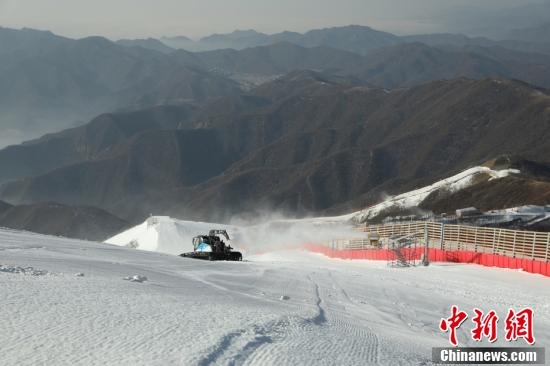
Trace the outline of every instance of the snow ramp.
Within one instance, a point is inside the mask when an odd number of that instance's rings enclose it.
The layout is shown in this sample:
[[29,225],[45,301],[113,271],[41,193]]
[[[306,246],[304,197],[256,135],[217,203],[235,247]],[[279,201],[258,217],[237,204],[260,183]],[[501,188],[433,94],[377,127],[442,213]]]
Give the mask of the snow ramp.
[[185,252],[193,251],[192,238],[198,235],[207,234],[212,229],[226,229],[230,234],[235,231],[235,227],[228,225],[213,223],[186,221],[178,220],[165,216],[151,216],[146,221],[139,225],[125,231],[105,241],[107,243],[116,245],[129,247],[142,250],[159,252],[176,255]]

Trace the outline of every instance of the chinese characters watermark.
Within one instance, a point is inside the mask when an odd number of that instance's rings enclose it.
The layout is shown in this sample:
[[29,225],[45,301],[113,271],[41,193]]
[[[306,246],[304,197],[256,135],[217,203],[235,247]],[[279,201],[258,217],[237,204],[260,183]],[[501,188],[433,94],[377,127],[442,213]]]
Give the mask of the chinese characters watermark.
[[[509,310],[504,322],[505,339],[509,342],[523,338],[527,344],[532,345],[535,343],[535,339],[533,329],[533,319],[534,317],[532,308],[526,308],[516,312],[512,309]],[[471,331],[471,336],[473,340],[481,342],[484,336],[491,343],[495,342],[498,337],[498,326],[499,318],[496,311],[492,310],[484,314],[482,310],[474,308],[475,316],[471,319],[475,326]],[[464,322],[468,319],[469,315],[465,311],[459,310],[457,306],[452,306],[450,318],[442,318],[439,325],[441,331],[449,333],[449,341],[454,347],[458,347],[457,331]]]

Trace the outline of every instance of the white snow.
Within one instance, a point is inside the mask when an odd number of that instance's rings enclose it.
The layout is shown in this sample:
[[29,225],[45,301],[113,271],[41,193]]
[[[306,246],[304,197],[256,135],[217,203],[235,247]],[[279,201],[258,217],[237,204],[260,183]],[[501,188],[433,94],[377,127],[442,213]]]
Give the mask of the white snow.
[[353,214],[353,219],[360,222],[376,216],[386,209],[393,208],[411,208],[419,206],[422,201],[428,197],[431,193],[440,189],[445,189],[451,192],[455,192],[465,188],[471,186],[476,176],[480,174],[486,174],[490,176],[489,180],[503,178],[512,174],[520,174],[519,170],[512,169],[498,170],[493,170],[487,167],[478,166],[478,167],[471,168],[458,174],[425,187],[391,197],[376,205],[372,206]]
[[137,282],[142,283],[148,280],[146,276],[136,275],[132,275],[134,276],[129,276],[122,278],[125,280],[132,282]]
[[[0,230],[0,316],[0,359],[4,365],[339,365],[430,365],[431,347],[448,347],[448,335],[437,329],[441,318],[450,316],[451,305],[456,305],[471,315],[458,331],[458,339],[461,346],[489,346],[488,342],[473,342],[469,334],[474,306],[484,311],[495,310],[503,319],[509,307],[518,311],[528,306],[534,310],[536,346],[547,346],[550,341],[550,278],[521,272],[470,265],[445,264],[413,268],[389,268],[382,262],[335,260],[302,251],[280,251],[248,256],[244,262],[211,262],[105,244],[93,243],[5,230]],[[499,322],[499,338],[494,346],[505,346],[503,322]],[[122,279],[135,277],[144,281],[136,284]],[[35,271],[56,275],[30,275]],[[513,346],[527,346],[520,340]],[[76,277],[74,273],[85,273],[85,277]],[[164,247],[165,241],[152,243]],[[127,236],[129,240],[142,238]]]

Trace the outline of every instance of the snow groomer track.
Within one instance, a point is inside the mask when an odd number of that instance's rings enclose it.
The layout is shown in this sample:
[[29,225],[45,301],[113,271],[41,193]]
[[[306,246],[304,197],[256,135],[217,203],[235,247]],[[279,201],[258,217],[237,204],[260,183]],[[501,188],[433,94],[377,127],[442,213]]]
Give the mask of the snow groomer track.
[[[172,255],[101,244],[10,231],[0,230],[0,321],[2,325],[0,361],[4,364],[31,365],[379,365],[426,365],[431,363],[431,348],[448,346],[448,334],[440,332],[438,326],[442,317],[449,317],[452,304],[470,313],[474,307],[487,311],[494,310],[503,316],[509,308],[531,307],[535,313],[535,335],[539,346],[549,345],[550,339],[549,278],[515,271],[457,264],[434,264],[428,267],[404,268],[389,268],[382,262],[336,260],[304,251],[281,251],[249,256],[242,262],[212,262],[187,259]],[[484,345],[470,340],[471,319],[459,329],[458,340],[463,347]],[[502,331],[495,345],[507,346]]]

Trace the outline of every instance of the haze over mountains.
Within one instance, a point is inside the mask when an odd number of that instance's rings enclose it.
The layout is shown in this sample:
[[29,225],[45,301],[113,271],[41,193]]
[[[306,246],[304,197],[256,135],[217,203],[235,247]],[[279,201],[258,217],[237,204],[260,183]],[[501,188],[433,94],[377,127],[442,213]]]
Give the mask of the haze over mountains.
[[[545,33],[545,28],[519,32],[508,40],[499,41],[448,34],[438,34],[401,37],[359,25],[315,30],[303,34],[288,32],[270,35],[241,30],[227,35],[214,35],[195,42],[184,37],[111,41],[98,37],[74,40],[39,31],[0,28],[0,145],[16,141],[26,134],[59,131],[0,151],[0,199],[34,213],[45,213],[41,202],[49,202],[65,212],[77,212],[81,206],[93,207],[118,216],[117,223],[138,222],[150,214],[168,214],[185,219],[228,220],[233,216],[269,208],[295,215],[341,213],[377,202],[385,192],[398,193],[483,163],[503,154],[544,166],[549,162],[550,102],[550,43],[536,35]],[[7,205],[11,213],[11,227],[26,216]],[[529,182],[549,179],[527,175],[518,179]],[[174,48],[214,49],[197,52]],[[532,197],[530,189],[517,197]],[[538,203],[546,203],[548,196],[542,195]],[[17,137],[9,137],[8,132],[19,131]],[[438,201],[433,207],[449,207]]]
[[[500,154],[512,154],[536,160],[549,155],[548,145],[540,140],[550,132],[550,94],[518,82],[489,79],[477,81],[462,79],[435,82],[417,87],[392,91],[339,84],[311,71],[294,73],[260,87],[243,96],[223,98],[191,112],[184,105],[171,113],[180,118],[160,129],[151,129],[143,124],[137,128],[131,122],[139,120],[139,113],[102,116],[83,127],[51,136],[27,145],[0,151],[0,161],[17,161],[27,172],[4,176],[4,180],[18,179],[23,175],[32,177],[4,184],[0,190],[0,197],[14,203],[53,201],[69,204],[98,206],[131,221],[158,211],[195,219],[224,219],[231,215],[261,207],[268,207],[302,214],[327,211],[343,204],[356,208],[378,198],[386,190],[410,188],[475,164],[479,164]],[[44,162],[34,167],[25,164],[24,157],[43,150],[51,151]],[[69,153],[74,146],[83,147],[88,154]],[[62,161],[66,155],[74,156],[73,162]],[[161,107],[157,115],[170,114]],[[100,128],[102,133],[85,133]],[[54,144],[58,152],[46,147]],[[512,135],[507,131],[523,131]]]
[[[317,47],[322,46],[345,50],[365,55],[371,50],[398,44],[418,41],[433,45],[466,45],[499,46],[523,50],[536,50],[549,52],[550,36],[549,22],[538,26],[512,30],[495,40],[479,36],[466,36],[462,34],[443,33],[412,35],[399,36],[386,32],[381,32],[366,26],[359,26],[355,25],[312,30],[305,33],[286,31],[270,35],[252,30],[239,30],[226,34],[216,34],[202,38],[196,41],[184,36],[172,37],[162,37],[158,40],[136,40],[133,45],[139,45],[144,47],[159,48],[158,41],[173,49],[183,49],[195,52],[208,51],[220,49],[230,49],[241,50],[246,48],[271,45],[282,42],[287,42],[306,47]],[[123,44],[132,45],[128,40],[121,40]]]
[[[473,1],[460,0],[455,5],[451,11],[442,11],[436,15],[441,22],[445,24],[444,31],[459,33],[463,33],[474,36],[482,36],[489,37],[493,39],[510,39],[509,30],[536,27],[542,24],[550,22],[550,2],[547,0],[539,0],[513,1],[498,0],[493,2],[494,7],[483,8],[484,3],[490,5],[490,1]],[[449,1],[437,3],[451,3]]]
[[192,51],[204,51],[227,48],[239,50],[251,47],[263,46],[283,42],[288,42],[305,47],[314,47],[323,46],[334,47],[352,52],[364,54],[373,49],[399,43],[399,37],[390,33],[378,31],[366,26],[347,26],[312,30],[303,34],[296,32],[287,31],[271,35],[251,30],[237,30],[228,34],[216,34],[202,38],[195,42],[187,38],[161,38],[162,42],[173,48],[180,48]]
[[70,237],[96,241],[102,241],[128,227],[129,223],[103,210],[93,207],[80,207],[68,206],[50,202],[40,203],[29,205],[13,206],[0,201],[0,227],[6,227],[18,230],[31,231],[49,235]]
[[550,22],[548,22],[543,24],[532,27],[525,28],[515,29],[511,31],[506,34],[506,38],[513,40],[523,41],[527,42],[536,43],[543,43],[548,41],[550,34]]
[[[20,136],[36,136],[83,123],[100,113],[107,111],[186,101],[204,100],[209,97],[232,94],[239,90],[238,85],[225,77],[194,68],[189,68],[158,52],[138,47],[124,47],[100,37],[93,37],[77,40],[60,37],[51,33],[27,29],[19,30],[0,28],[0,129],[18,131]],[[0,141],[4,145],[9,141]]]
[[[433,35],[400,37],[359,25],[315,30],[303,34],[288,32],[269,36],[252,31],[239,31],[226,35],[213,35],[198,42],[203,49],[226,47],[235,48],[196,53],[176,51],[155,39],[109,41],[98,36],[75,40],[29,29],[15,30],[0,27],[0,127],[4,132],[0,138],[0,146],[20,142],[24,139],[84,123],[102,112],[135,109],[162,104],[175,104],[185,102],[201,103],[211,98],[239,93],[240,89],[250,87],[296,69],[314,69],[357,79],[361,83],[389,88],[410,86],[439,79],[463,76],[477,78],[498,76],[522,80],[540,86],[549,87],[550,46],[544,37],[541,42],[499,41],[455,35]],[[186,42],[186,38],[176,37],[171,41]]]

